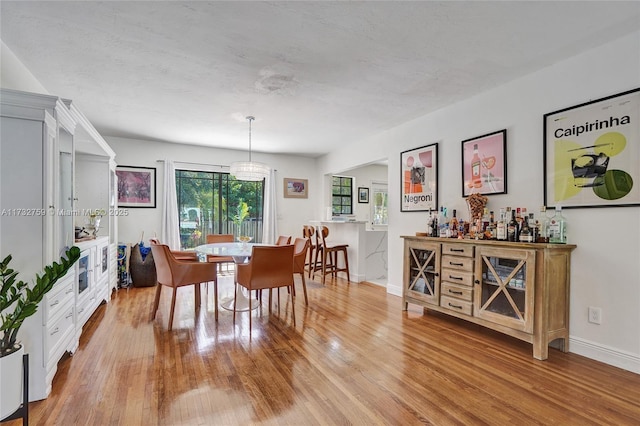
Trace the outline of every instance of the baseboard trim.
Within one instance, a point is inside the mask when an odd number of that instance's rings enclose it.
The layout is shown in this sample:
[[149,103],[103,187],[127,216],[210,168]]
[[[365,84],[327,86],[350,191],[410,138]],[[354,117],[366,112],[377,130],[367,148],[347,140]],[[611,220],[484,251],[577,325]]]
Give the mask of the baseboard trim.
[[569,342],[569,346],[570,352],[614,366],[635,373],[640,374],[640,356],[614,348],[576,337],[570,337]]
[[400,286],[393,285],[388,283],[387,286],[387,293],[397,296],[402,297],[402,287]]

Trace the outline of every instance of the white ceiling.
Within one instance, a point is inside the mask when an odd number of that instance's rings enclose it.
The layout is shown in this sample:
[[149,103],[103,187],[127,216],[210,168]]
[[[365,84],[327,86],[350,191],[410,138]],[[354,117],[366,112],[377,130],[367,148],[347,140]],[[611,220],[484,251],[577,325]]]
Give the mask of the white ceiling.
[[4,1],[0,2],[2,40],[51,94],[72,99],[103,135],[188,143],[247,150],[248,146],[248,115],[254,115],[252,142],[254,151],[286,153],[319,156],[343,144],[362,139],[640,29],[640,2],[396,2],[146,2]]

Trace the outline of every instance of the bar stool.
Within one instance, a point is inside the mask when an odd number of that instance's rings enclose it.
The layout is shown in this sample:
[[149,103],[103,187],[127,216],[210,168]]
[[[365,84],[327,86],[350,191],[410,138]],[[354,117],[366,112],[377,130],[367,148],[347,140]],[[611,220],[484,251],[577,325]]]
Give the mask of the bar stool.
[[308,278],[311,279],[315,269],[316,265],[320,266],[320,264],[317,260],[316,254],[318,246],[317,241],[316,234],[316,230],[314,226],[304,225],[303,228],[303,236],[309,243],[308,256],[305,262],[305,268],[308,272]]
[[[329,230],[326,226],[322,226],[322,230],[319,232],[322,246],[321,250],[322,252],[322,264],[321,268],[322,278],[322,284],[325,285],[325,278],[327,274],[331,274],[333,277],[337,277],[337,272],[346,272],[347,280],[350,281],[348,258],[347,247],[348,249],[348,244],[341,244],[333,246],[327,246],[327,238],[329,234]],[[338,253],[342,253],[344,262],[344,267],[340,268],[338,265]]]

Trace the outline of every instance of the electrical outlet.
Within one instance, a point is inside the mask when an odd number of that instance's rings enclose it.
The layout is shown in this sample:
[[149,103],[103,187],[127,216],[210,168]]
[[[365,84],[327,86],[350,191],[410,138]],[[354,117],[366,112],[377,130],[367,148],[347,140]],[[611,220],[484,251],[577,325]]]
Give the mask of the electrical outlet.
[[597,324],[601,324],[602,318],[602,309],[598,307],[589,307],[588,310],[588,321],[591,323]]

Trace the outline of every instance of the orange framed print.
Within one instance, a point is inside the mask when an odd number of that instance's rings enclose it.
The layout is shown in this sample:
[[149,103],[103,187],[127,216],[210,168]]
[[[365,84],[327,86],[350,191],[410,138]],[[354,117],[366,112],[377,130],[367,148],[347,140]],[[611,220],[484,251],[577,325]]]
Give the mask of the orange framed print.
[[434,143],[423,147],[401,152],[401,212],[436,210],[438,205],[438,144]]
[[473,193],[483,194],[481,195],[503,194],[507,193],[507,174],[506,149],[507,131],[505,129],[462,141],[462,196],[466,197]]
[[283,193],[284,191],[284,198],[308,198],[308,179],[284,178]]
[[640,87],[632,90],[556,111],[544,115],[544,204],[549,207],[561,206],[565,208],[640,206]]

